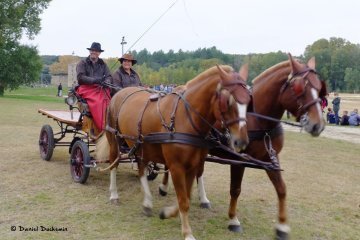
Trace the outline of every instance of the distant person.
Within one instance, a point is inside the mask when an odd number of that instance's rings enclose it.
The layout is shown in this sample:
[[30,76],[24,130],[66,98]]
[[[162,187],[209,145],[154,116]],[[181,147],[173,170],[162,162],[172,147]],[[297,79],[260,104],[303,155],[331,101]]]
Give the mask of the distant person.
[[343,111],[343,114],[340,121],[340,125],[349,125],[349,120],[348,111]]
[[60,82],[58,86],[58,91],[57,95],[58,97],[62,97],[62,85]]
[[87,58],[80,61],[76,66],[77,78],[79,86],[76,88],[76,92],[87,102],[93,120],[97,129],[94,129],[96,135],[102,131],[104,127],[105,114],[106,108],[109,104],[110,100],[110,90],[101,86],[104,81],[111,82],[111,74],[109,69],[105,62],[99,57],[104,50],[101,49],[101,43],[93,42],[90,48],[87,48],[90,54]]
[[337,91],[336,93],[335,91],[334,96],[335,97],[332,102],[333,106],[333,110],[335,115],[335,121],[338,126],[339,122],[339,114],[340,106],[341,98],[339,97]]
[[322,112],[325,113],[325,109],[328,105],[328,101],[327,98],[328,94],[325,96],[321,97],[321,104]]
[[326,117],[327,115],[327,123],[334,124],[336,123],[335,119],[335,115],[331,108],[328,108],[328,111]]
[[359,126],[360,122],[360,115],[358,113],[358,109],[353,109],[355,110],[351,112],[349,118],[349,124],[353,126]]
[[[118,70],[112,74],[112,83],[117,86],[121,88],[124,88],[132,86],[142,86],[139,75],[136,72],[132,67],[137,63],[137,62],[131,54],[124,54],[119,60],[121,64]],[[112,91],[112,95],[114,95],[116,91]]]

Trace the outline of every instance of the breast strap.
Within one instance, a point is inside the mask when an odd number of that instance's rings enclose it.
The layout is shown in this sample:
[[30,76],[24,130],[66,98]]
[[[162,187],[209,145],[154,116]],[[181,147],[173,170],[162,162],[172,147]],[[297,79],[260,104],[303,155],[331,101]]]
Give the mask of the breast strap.
[[263,140],[265,136],[265,135],[269,135],[271,139],[283,134],[283,129],[281,124],[280,123],[274,128],[270,129],[252,130],[248,130],[248,136],[250,141],[257,140]]

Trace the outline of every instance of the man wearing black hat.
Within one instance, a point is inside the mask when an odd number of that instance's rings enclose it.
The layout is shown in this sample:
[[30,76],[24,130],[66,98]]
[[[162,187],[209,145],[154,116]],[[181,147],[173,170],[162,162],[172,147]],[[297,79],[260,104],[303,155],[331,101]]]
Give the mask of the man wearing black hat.
[[102,87],[101,83],[105,81],[108,82],[112,82],[110,70],[106,64],[99,56],[104,50],[101,49],[101,43],[93,42],[90,48],[87,48],[90,52],[89,56],[85,59],[81,60],[77,65],[76,69],[77,73],[77,79],[80,86],[76,90],[81,97],[86,100],[94,122],[97,129],[96,129],[95,134],[101,132],[104,127],[105,111],[110,101],[110,89]]
[[121,65],[117,71],[112,75],[113,84],[122,88],[133,86],[142,86],[139,75],[132,69],[132,66],[136,64],[137,62],[133,57],[131,54],[125,54],[120,58],[119,59]]

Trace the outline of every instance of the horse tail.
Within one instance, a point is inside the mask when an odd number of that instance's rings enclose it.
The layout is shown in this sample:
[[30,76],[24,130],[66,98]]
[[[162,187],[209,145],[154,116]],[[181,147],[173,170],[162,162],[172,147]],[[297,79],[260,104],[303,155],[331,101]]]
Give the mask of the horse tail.
[[109,155],[110,147],[109,142],[107,138],[106,134],[102,134],[102,135],[96,142],[96,159],[101,160],[107,160],[109,159]]

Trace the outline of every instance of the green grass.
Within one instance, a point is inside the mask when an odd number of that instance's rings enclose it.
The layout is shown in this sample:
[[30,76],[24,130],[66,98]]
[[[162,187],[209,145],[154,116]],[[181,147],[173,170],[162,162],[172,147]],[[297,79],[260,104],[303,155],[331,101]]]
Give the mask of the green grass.
[[[55,86],[41,87],[33,87],[35,88],[22,86],[19,89],[11,91],[5,91],[3,98],[12,98],[26,100],[37,101],[52,102],[56,102],[63,103],[64,99],[56,96],[57,94],[57,87]],[[68,94],[67,93],[68,89],[67,87],[63,87],[63,96]]]
[[[149,218],[142,215],[141,205],[143,196],[137,174],[129,164],[120,164],[117,179],[120,202],[120,206],[109,205],[109,173],[92,171],[85,185],[77,184],[72,181],[69,169],[69,156],[67,147],[56,147],[52,159],[48,162],[40,159],[38,147],[38,137],[42,125],[49,124],[53,127],[54,131],[58,130],[58,124],[36,112],[39,108],[52,109],[67,109],[66,105],[62,102],[17,99],[5,97],[0,99],[0,165],[0,233],[1,239],[35,239],[39,240],[56,239],[77,239],[170,240],[182,239],[179,218],[160,220],[157,215],[162,207],[176,203],[174,189],[170,187],[168,197],[162,197],[157,194],[161,176],[150,184],[154,202],[154,216]],[[290,228],[292,228],[291,239],[310,239],[347,240],[358,239],[360,222],[360,178],[359,145],[337,140],[322,138],[313,138],[305,134],[286,132],[284,148],[280,155],[281,166],[284,170],[283,175],[288,190],[287,201]],[[238,216],[243,225],[243,234],[232,233],[227,230],[227,211],[229,200],[229,166],[207,162],[204,175],[207,193],[213,208],[209,210],[200,209],[195,185],[190,210],[190,222],[195,237],[199,240],[224,239],[228,240],[273,239],[275,234],[273,228],[277,221],[277,197],[272,185],[263,170],[247,169],[244,178],[241,196],[238,202]],[[68,228],[63,232],[12,232],[9,227],[14,226],[34,227],[33,226]]]

